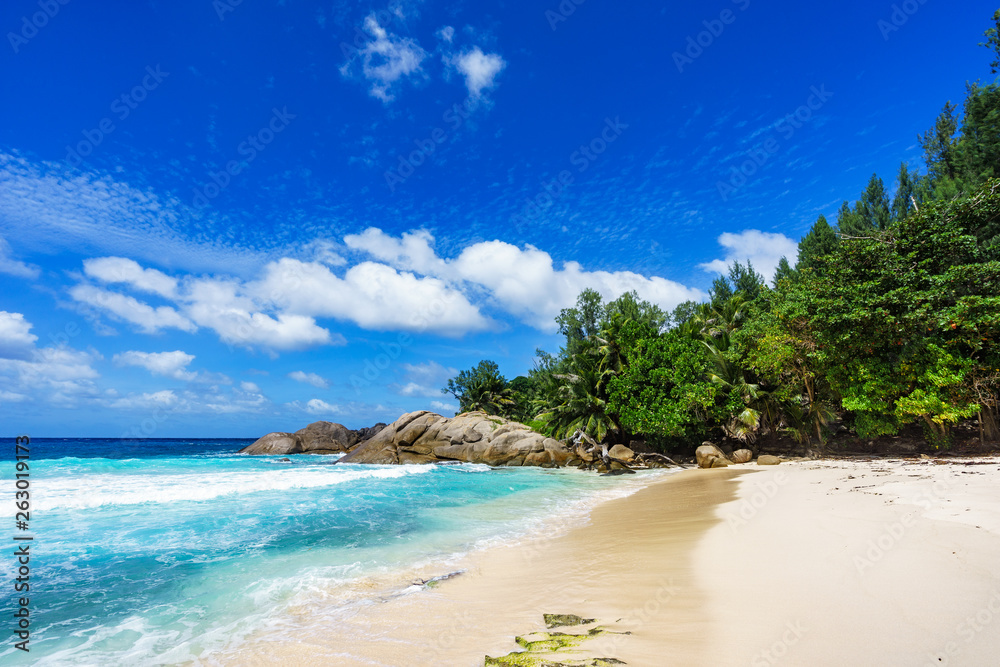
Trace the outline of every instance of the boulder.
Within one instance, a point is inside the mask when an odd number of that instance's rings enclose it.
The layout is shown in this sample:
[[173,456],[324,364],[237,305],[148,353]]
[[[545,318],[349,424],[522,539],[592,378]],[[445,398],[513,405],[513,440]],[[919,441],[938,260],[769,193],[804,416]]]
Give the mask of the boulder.
[[294,433],[301,439],[303,452],[328,454],[346,452],[355,446],[361,439],[358,432],[351,430],[340,424],[323,421],[317,421]]
[[450,419],[426,410],[404,415],[352,449],[338,463],[396,464],[414,463],[459,462],[483,463],[492,466],[523,466],[564,467],[577,456],[566,444],[533,431],[525,425],[481,412],[464,413]]
[[733,453],[730,457],[731,461],[738,464],[750,462],[753,458],[753,454],[751,450],[745,449],[741,449],[733,452]]
[[706,442],[697,448],[695,455],[696,460],[699,468],[725,467],[729,465],[729,461],[723,451],[711,443]]
[[760,455],[757,460],[757,464],[767,466],[775,465],[779,465],[781,461],[778,457],[770,455]]
[[256,441],[239,452],[240,453],[255,455],[278,455],[297,454],[303,452],[302,441],[300,435],[284,432],[274,432],[266,435]]
[[273,455],[306,453],[311,454],[338,454],[348,452],[371,435],[377,434],[385,425],[381,424],[355,431],[340,424],[322,421],[310,424],[294,433],[277,432],[268,434],[239,452],[252,455]]
[[627,463],[633,461],[635,457],[635,454],[633,450],[623,445],[615,444],[609,451],[609,456],[614,459],[618,459]]

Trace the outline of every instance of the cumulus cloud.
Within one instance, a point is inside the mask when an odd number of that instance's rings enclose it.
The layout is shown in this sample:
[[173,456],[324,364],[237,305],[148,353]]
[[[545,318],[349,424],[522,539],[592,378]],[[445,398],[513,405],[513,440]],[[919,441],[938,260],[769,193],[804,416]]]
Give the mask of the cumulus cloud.
[[342,76],[350,76],[360,67],[361,76],[371,84],[369,94],[386,103],[391,102],[394,98],[393,88],[402,81],[421,74],[421,64],[427,55],[423,48],[413,39],[401,37],[386,30],[378,21],[374,13],[365,18],[364,29],[371,37],[340,69]]
[[247,392],[258,394],[262,394],[262,391],[258,385],[252,382],[246,381],[240,382],[240,389]]
[[254,391],[242,386],[222,391],[216,387],[178,392],[171,390],[134,394],[108,401],[107,405],[112,408],[137,411],[161,411],[180,414],[217,414],[257,413],[271,403],[258,391]]
[[113,356],[113,362],[118,366],[134,366],[143,368],[154,374],[189,382],[197,379],[198,374],[186,368],[196,357],[179,350],[169,352],[149,353],[137,351],[127,351]]
[[362,262],[348,269],[341,279],[324,266],[286,258],[266,266],[264,279],[249,288],[260,297],[266,296],[286,312],[317,317],[330,317],[353,322],[366,329],[420,331],[456,336],[488,328],[491,324],[460,290],[435,277],[422,277],[378,263]]
[[720,235],[717,242],[726,250],[726,257],[698,265],[706,272],[724,274],[734,262],[744,262],[749,260],[757,271],[769,279],[773,278],[781,257],[786,257],[792,266],[796,265],[798,253],[798,243],[782,234],[764,232],[757,230],[745,230],[737,234],[727,232]]
[[467,247],[453,260],[441,259],[433,248],[434,238],[428,231],[405,232],[400,238],[392,237],[375,228],[370,228],[361,234],[345,237],[345,246],[366,252],[396,268],[432,275],[452,284],[472,284],[489,292],[494,303],[528,324],[545,331],[555,331],[554,318],[562,309],[573,305],[579,293],[586,288],[597,289],[605,299],[613,299],[634,289],[640,297],[669,310],[685,300],[702,300],[705,295],[700,291],[660,277],[647,277],[631,272],[586,271],[577,262],[568,262],[558,268],[549,254],[530,245],[522,248],[500,241],[480,242]]
[[82,399],[96,398],[100,395],[94,382],[99,375],[92,365],[100,356],[95,352],[86,352],[73,349],[67,346],[43,348],[34,347],[35,337],[26,331],[31,325],[16,313],[3,313],[0,317],[0,325],[6,328],[8,335],[3,340],[17,342],[17,354],[0,357],[0,386],[4,387],[7,401],[34,399],[64,406],[74,406]]
[[329,415],[341,413],[340,407],[336,405],[331,404],[319,399],[311,399],[306,403],[305,410],[307,413],[315,415]]
[[330,385],[328,380],[315,373],[308,373],[301,371],[295,371],[288,374],[288,377],[298,382],[311,385],[312,386],[321,389],[327,389]]
[[37,278],[40,272],[38,268],[17,260],[13,259],[9,245],[3,237],[0,237],[0,273],[11,275],[16,277],[32,279]]
[[30,357],[38,337],[29,332],[33,325],[26,320],[23,314],[5,311],[0,311],[0,358],[17,359],[26,359]]
[[89,284],[79,284],[70,289],[70,296],[79,302],[112,314],[115,318],[135,325],[144,333],[156,333],[163,329],[174,328],[188,332],[194,332],[198,327],[188,319],[177,312],[174,308],[167,306],[154,307],[133,297],[102,289]]
[[441,414],[446,416],[450,413],[457,413],[459,409],[458,405],[440,401],[431,401],[430,406]]
[[475,98],[481,97],[483,90],[493,88],[495,84],[495,79],[506,66],[504,59],[496,53],[485,54],[478,46],[470,50],[454,56],[446,57],[446,62],[464,76],[466,84],[470,97]]
[[132,410],[139,409],[143,410],[156,409],[175,408],[181,403],[181,399],[171,390],[161,390],[163,391],[145,393],[132,395],[114,400],[110,403],[110,407],[118,409]]
[[127,284],[138,290],[152,293],[167,298],[174,297],[178,280],[155,269],[144,269],[134,260],[118,257],[104,257],[84,260],[84,272],[88,276],[108,284],[121,283]]
[[457,369],[446,367],[434,361],[429,361],[422,364],[402,364],[401,366],[405,374],[405,384],[396,387],[397,393],[404,396],[440,397],[442,387],[446,384],[448,379],[454,377],[458,373]]
[[438,38],[443,41],[447,43],[451,43],[454,37],[455,31],[454,27],[450,26],[444,26],[435,33]]

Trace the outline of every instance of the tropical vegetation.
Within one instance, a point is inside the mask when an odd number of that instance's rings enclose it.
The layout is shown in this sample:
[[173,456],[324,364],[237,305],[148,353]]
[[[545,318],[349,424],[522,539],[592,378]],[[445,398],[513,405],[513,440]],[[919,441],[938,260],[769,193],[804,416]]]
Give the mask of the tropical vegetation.
[[[668,313],[630,293],[607,302],[594,290],[583,290],[574,307],[563,310],[555,320],[565,341],[558,354],[536,351],[537,364],[528,374],[508,382],[493,362],[485,361],[449,382],[445,391],[457,397],[462,411],[477,409],[523,421],[560,439],[581,430],[597,441],[629,443],[637,438],[662,449],[723,437],[753,448],[787,435],[807,445],[822,447],[836,425],[863,439],[894,434],[918,424],[934,446],[948,446],[958,423],[974,424],[981,442],[1000,442],[1000,84],[969,83],[961,115],[950,101],[919,140],[924,152],[924,172],[901,165],[891,192],[876,173],[855,202],[843,202],[834,225],[821,215],[800,242],[795,262],[783,259],[770,285],[749,262],[734,264],[714,282],[706,303],[686,302]],[[1000,10],[985,42],[1000,63]]]

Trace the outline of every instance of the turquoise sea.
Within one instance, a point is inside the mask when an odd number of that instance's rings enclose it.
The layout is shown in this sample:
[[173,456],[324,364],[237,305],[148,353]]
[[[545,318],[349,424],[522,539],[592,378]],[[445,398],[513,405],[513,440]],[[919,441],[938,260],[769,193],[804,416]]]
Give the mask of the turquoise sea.
[[[331,465],[331,456],[251,457],[234,454],[251,440],[200,440],[34,439],[30,446],[31,515],[29,532],[15,530],[14,439],[0,439],[0,522],[7,525],[0,535],[9,546],[14,535],[30,535],[30,654],[14,648],[14,624],[7,612],[0,661],[4,665],[149,665],[212,662],[213,653],[227,651],[278,622],[286,610],[313,607],[327,619],[366,594],[356,582],[378,580],[370,595],[401,594],[420,589],[407,576],[417,569],[447,575],[451,563],[468,551],[516,540],[551,523],[553,517],[585,519],[587,509],[600,500],[632,493],[645,481],[643,475],[607,478],[571,470],[495,469],[483,465],[403,466]],[[14,547],[0,561],[4,609],[16,608]]]

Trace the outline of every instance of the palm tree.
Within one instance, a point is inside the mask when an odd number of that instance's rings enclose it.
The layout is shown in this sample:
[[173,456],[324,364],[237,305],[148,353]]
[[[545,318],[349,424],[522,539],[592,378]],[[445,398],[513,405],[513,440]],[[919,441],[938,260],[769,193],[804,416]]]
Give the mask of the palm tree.
[[544,392],[547,396],[543,410],[536,418],[542,427],[554,438],[565,439],[571,436],[576,430],[580,430],[599,442],[604,441],[609,435],[622,432],[620,426],[607,411],[607,395],[606,390],[609,373],[582,355],[573,358],[571,372],[556,373],[551,376],[551,383]]

